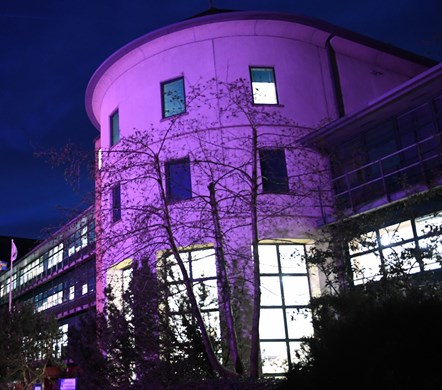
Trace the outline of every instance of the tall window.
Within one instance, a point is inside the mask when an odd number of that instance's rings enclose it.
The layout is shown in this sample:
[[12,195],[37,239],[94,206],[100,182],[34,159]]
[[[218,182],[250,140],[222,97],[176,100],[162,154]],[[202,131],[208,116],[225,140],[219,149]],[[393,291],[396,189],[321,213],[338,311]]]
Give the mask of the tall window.
[[112,218],[113,222],[118,222],[121,218],[121,187],[119,183],[112,188]]
[[289,191],[287,171],[285,157],[284,149],[263,149],[259,151],[263,191],[264,193],[286,193]]
[[166,173],[166,183],[167,199],[170,201],[178,201],[188,199],[192,197],[190,163],[188,158],[183,159],[170,161],[165,164]]
[[162,112],[163,118],[165,118],[180,114],[185,112],[186,108],[185,96],[184,85],[184,78],[180,77],[170,81],[165,82],[161,84],[162,104]]
[[110,128],[111,132],[110,137],[110,145],[112,146],[116,144],[120,139],[119,115],[119,112],[117,109],[110,117]]
[[260,328],[259,327],[262,364],[262,370],[265,375],[280,375],[288,370],[296,359],[297,352],[301,352],[301,338],[313,335],[313,329],[311,319],[311,312],[308,306],[310,299],[310,289],[307,268],[304,258],[305,248],[303,244],[259,244],[261,293]]
[[[210,333],[218,338],[220,337],[218,298],[217,282],[216,277],[216,270],[215,253],[213,248],[199,249],[180,252],[180,256],[184,263],[193,286],[193,290],[197,298],[204,321]],[[181,271],[173,255],[169,255],[165,260],[166,272],[166,279],[168,286],[168,309],[170,313],[173,325],[178,330],[183,326],[182,321],[183,314],[188,314],[188,298]],[[186,336],[184,333],[180,336],[185,340]]]
[[253,98],[253,102],[256,104],[278,104],[278,100],[277,96],[275,78],[274,69],[266,67],[251,67],[250,70],[252,86]]

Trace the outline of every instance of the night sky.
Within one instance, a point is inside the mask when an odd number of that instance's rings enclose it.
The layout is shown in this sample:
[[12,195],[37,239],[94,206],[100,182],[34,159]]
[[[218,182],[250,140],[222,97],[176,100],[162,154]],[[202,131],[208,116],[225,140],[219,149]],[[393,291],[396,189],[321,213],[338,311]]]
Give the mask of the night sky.
[[[92,181],[85,176],[80,183],[80,189],[75,191],[65,182],[62,169],[52,167],[42,158],[35,157],[35,153],[61,147],[71,141],[92,152],[94,139],[99,135],[88,119],[84,107],[84,94],[89,79],[102,62],[115,51],[134,39],[163,26],[183,20],[208,9],[210,2],[206,0],[13,0],[0,0],[0,236],[9,236],[42,238],[91,203]],[[284,0],[253,1],[243,0],[212,0],[213,5],[218,8],[237,10],[263,10],[287,12],[316,18],[442,62],[442,0],[332,0],[312,0],[306,1]]]

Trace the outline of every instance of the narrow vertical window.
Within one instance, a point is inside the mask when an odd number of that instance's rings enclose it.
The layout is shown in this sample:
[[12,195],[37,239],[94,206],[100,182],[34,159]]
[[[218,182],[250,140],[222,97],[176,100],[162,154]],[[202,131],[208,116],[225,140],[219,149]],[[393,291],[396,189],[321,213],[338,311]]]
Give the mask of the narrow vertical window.
[[121,219],[121,188],[119,183],[112,188],[112,218],[113,222],[116,222]]
[[178,201],[188,199],[192,197],[191,180],[190,164],[189,159],[185,159],[175,160],[167,162],[165,166],[166,174],[166,185],[167,197],[168,201]]
[[254,104],[278,104],[278,100],[277,96],[275,79],[274,68],[256,67],[251,67],[250,70],[252,86],[253,100]]
[[185,112],[186,108],[185,96],[184,85],[184,78],[180,77],[170,81],[165,82],[161,84],[162,104],[162,112],[163,118],[165,118],[180,114]]
[[259,151],[263,191],[264,193],[286,193],[289,191],[287,171],[284,149],[264,149]]
[[110,138],[110,145],[112,146],[116,144],[120,139],[119,115],[120,114],[118,110],[111,115],[110,120],[110,127],[111,131]]

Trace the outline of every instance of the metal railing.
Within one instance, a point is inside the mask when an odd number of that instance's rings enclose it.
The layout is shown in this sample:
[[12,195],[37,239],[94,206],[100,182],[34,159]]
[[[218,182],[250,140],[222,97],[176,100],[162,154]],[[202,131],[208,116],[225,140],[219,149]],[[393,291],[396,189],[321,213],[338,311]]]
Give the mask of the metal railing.
[[382,198],[387,202],[405,197],[412,191],[418,192],[440,183],[442,176],[442,149],[441,134],[438,133],[388,155],[352,170],[348,171],[343,174],[332,179],[335,190],[336,204],[341,208],[355,212],[360,211],[364,206]]

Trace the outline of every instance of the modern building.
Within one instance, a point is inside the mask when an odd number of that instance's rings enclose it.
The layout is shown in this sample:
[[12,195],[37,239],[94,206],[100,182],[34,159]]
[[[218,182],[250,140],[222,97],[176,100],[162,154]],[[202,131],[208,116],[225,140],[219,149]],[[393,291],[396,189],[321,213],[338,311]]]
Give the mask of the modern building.
[[10,269],[0,272],[0,305],[8,306],[10,297],[10,291],[12,287],[12,306],[17,302],[32,302],[37,311],[48,311],[53,313],[57,318],[62,335],[57,346],[57,353],[67,364],[72,363],[66,355],[65,349],[68,344],[69,332],[70,328],[80,324],[81,316],[95,313],[95,286],[96,282],[95,261],[95,226],[93,208],[87,210],[47,239],[39,243],[27,252],[21,251],[26,247],[17,245],[18,257],[13,263],[12,272],[12,279]]
[[[431,234],[423,226],[440,223],[441,145],[442,67],[434,62],[325,23],[286,14],[259,12],[213,12],[151,32],[127,44],[106,60],[93,75],[86,92],[86,111],[99,132],[96,210],[97,232],[97,307],[102,307],[104,285],[123,284],[133,261],[148,260],[155,271],[171,261],[169,311],[173,317],[184,280],[171,253],[180,253],[193,284],[209,287],[206,300],[199,305],[207,322],[220,333],[219,298],[215,252],[221,245],[225,251],[228,277],[233,291],[242,291],[235,314],[242,317],[239,333],[240,353],[247,359],[250,336],[253,289],[252,242],[259,242],[261,297],[260,339],[263,374],[276,375],[283,373],[294,359],[302,336],[311,334],[307,305],[311,296],[320,293],[324,283],[320,275],[307,267],[302,256],[314,242],[318,229],[343,217],[348,218],[372,212],[389,212],[388,206],[417,194],[428,194],[424,201],[391,214],[388,224],[369,229],[376,244],[368,251],[349,250],[350,263],[360,271],[354,274],[355,284],[379,275],[384,254],[396,246],[423,247]],[[422,259],[412,272],[441,267],[439,263]]]
[[[260,322],[261,369],[264,375],[281,375],[295,359],[302,337],[312,333],[308,301],[324,289],[324,276],[306,264],[303,256],[314,243],[323,227],[341,221],[383,215],[363,233],[370,244],[368,248],[352,244],[345,250],[355,285],[383,276],[391,253],[403,248],[422,249],[415,263],[408,264],[411,273],[437,272],[441,264],[422,254],[431,241],[440,253],[442,154],[442,66],[430,60],[319,21],[286,14],[262,12],[219,12],[213,9],[203,15],[151,32],[124,46],[105,61],[93,75],[86,92],[86,111],[98,131],[96,204],[25,255],[20,252],[12,273],[12,300],[32,301],[38,310],[53,310],[65,335],[84,313],[103,309],[105,286],[126,287],[133,263],[145,259],[170,287],[166,306],[171,319],[176,318],[180,301],[185,299],[183,276],[174,257],[179,253],[195,291],[203,287],[205,292],[199,307],[206,322],[220,338],[224,332],[216,252],[223,249],[228,279],[233,293],[234,313],[241,321],[237,330],[241,356],[245,362],[249,357],[253,292],[253,242],[258,244],[261,289]],[[0,273],[0,304],[8,304],[9,272]]]

